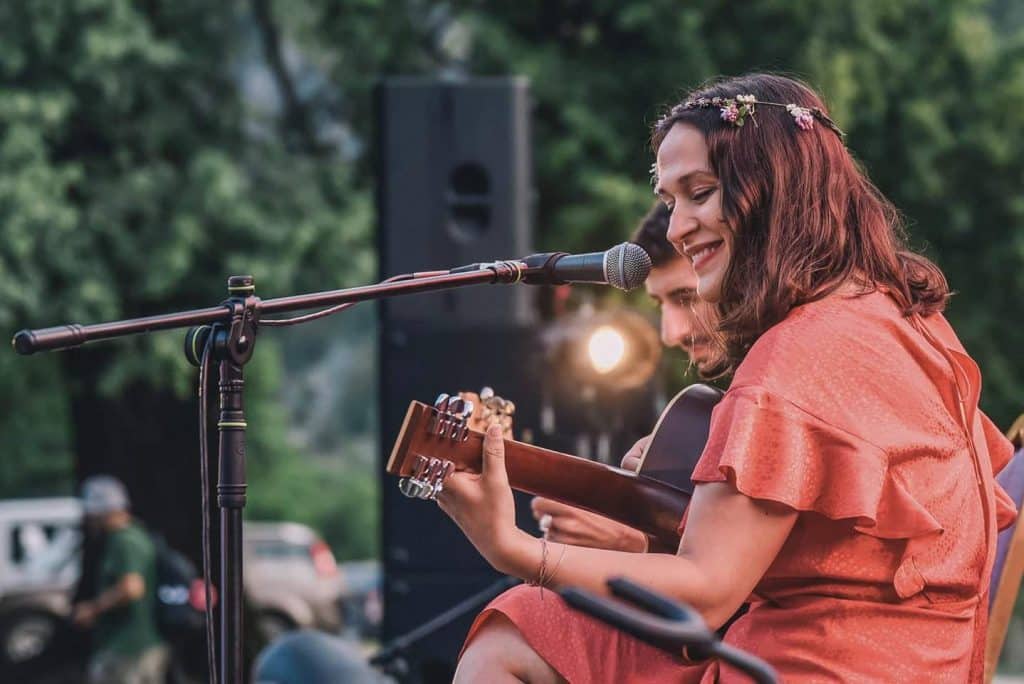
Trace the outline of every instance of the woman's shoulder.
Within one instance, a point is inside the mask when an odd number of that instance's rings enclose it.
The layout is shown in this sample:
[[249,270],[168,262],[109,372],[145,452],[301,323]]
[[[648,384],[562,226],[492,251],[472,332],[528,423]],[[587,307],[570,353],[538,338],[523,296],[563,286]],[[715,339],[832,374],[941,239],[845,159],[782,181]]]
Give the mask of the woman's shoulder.
[[792,396],[792,387],[833,381],[845,375],[861,376],[889,367],[914,333],[911,323],[905,318],[893,299],[879,290],[867,293],[839,292],[794,308],[781,322],[770,328],[756,341],[736,371],[733,386],[758,385],[782,397]]

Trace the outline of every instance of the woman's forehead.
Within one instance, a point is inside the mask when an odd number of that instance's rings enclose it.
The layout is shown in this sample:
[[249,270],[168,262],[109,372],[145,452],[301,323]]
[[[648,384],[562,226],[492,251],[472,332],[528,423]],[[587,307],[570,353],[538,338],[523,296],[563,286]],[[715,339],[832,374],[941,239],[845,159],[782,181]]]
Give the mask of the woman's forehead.
[[711,173],[708,157],[707,145],[703,135],[697,128],[687,124],[677,123],[668,132],[658,149],[656,167],[658,186],[673,184],[687,176],[702,172]]

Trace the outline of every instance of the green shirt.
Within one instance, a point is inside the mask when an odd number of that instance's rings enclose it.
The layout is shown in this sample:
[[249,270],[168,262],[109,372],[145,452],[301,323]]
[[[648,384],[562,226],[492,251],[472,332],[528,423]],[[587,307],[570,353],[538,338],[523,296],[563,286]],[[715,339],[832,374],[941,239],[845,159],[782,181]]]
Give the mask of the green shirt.
[[143,577],[145,584],[145,594],[141,599],[105,612],[98,617],[94,639],[95,653],[113,652],[121,655],[134,656],[161,642],[156,622],[156,559],[155,548],[147,533],[134,521],[125,527],[109,533],[101,559],[98,577],[97,595],[113,587],[127,574],[137,573]]

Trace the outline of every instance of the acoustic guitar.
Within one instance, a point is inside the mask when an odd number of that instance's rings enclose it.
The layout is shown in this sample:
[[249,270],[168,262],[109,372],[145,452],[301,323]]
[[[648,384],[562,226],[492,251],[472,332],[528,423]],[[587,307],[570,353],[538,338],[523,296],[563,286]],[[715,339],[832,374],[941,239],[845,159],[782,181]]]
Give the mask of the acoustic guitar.
[[[690,477],[707,441],[711,412],[724,393],[708,385],[694,384],[677,394],[660,416],[637,473],[506,438],[505,457],[509,481],[514,489],[579,507],[628,525],[647,534],[650,549],[676,550],[679,540],[678,528],[693,491]],[[442,394],[433,406],[416,401],[411,402],[386,467],[387,472],[402,478],[398,486],[407,497],[429,498],[453,470],[481,471],[483,433],[470,427],[475,407],[472,401]]]

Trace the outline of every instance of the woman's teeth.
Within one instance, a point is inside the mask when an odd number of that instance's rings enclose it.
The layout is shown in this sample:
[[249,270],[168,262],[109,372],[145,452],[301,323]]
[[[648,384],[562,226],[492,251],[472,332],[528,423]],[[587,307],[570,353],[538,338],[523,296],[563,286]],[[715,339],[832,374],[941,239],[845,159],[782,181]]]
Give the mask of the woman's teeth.
[[720,247],[721,243],[715,243],[715,244],[708,246],[693,254],[692,258],[692,262],[695,266],[700,261],[702,261],[713,253]]

